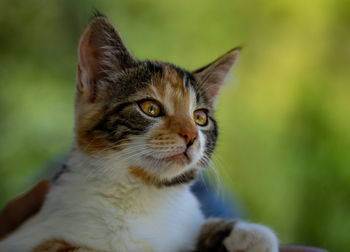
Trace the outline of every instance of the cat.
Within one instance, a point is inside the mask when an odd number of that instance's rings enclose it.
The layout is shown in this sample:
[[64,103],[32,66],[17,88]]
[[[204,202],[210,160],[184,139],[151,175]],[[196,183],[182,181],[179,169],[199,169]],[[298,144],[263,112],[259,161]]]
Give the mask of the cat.
[[267,227],[256,224],[232,220],[214,219],[205,220],[200,210],[200,205],[190,190],[190,186],[201,169],[205,168],[215,147],[218,132],[214,114],[217,96],[226,76],[237,59],[240,49],[236,47],[213,62],[197,70],[190,72],[169,63],[154,61],[141,61],[134,58],[127,48],[117,30],[104,15],[96,15],[89,23],[80,40],[75,105],[75,141],[69,158],[64,169],[55,178],[41,210],[0,243],[0,251],[31,251],[35,252],[48,251],[102,251],[141,251],[178,252],[183,251],[278,252],[278,241],[276,235]]

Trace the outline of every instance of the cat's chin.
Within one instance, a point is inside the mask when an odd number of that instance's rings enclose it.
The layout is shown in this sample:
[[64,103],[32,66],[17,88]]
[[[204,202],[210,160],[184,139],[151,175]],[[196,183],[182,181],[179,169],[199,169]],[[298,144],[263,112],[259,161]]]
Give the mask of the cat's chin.
[[149,155],[144,155],[143,157],[144,159],[155,163],[160,165],[163,164],[169,166],[167,165],[172,165],[185,166],[190,164],[191,162],[191,157],[186,154],[186,153],[183,152],[181,153],[165,157],[162,157],[160,158]]

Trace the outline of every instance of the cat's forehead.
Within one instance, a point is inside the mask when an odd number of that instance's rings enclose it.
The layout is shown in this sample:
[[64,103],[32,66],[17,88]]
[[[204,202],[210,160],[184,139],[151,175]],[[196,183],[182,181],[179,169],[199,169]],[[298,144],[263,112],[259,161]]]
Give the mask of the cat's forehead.
[[152,97],[161,102],[166,107],[168,114],[175,114],[175,112],[183,112],[192,108],[196,103],[196,92],[193,87],[190,83],[189,75],[185,72],[180,69],[173,67],[174,66],[164,64],[162,67],[162,74],[154,75],[150,83],[145,91]]
[[119,103],[127,101],[132,102],[145,99],[154,99],[161,103],[169,113],[171,113],[185,109],[191,109],[196,106],[204,107],[208,107],[208,99],[205,91],[199,84],[194,76],[190,73],[180,68],[168,63],[163,63],[152,61],[139,62],[139,63],[136,67],[130,68],[120,73],[113,73],[107,76],[107,82],[113,85],[108,85],[109,97]]

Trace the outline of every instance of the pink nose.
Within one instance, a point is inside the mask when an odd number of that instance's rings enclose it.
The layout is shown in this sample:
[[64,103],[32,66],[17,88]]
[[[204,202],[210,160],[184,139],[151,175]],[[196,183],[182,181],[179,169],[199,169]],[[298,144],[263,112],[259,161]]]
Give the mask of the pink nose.
[[186,144],[188,147],[193,144],[193,143],[198,137],[198,131],[182,131],[184,132],[180,132],[179,135],[184,139]]

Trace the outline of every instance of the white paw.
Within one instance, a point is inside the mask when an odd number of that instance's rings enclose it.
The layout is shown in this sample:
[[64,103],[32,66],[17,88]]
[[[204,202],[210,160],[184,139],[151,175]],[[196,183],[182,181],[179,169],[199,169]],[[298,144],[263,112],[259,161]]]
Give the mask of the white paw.
[[234,227],[229,236],[225,238],[223,242],[227,250],[230,252],[244,251],[245,252],[278,252],[278,240],[275,234],[268,228],[264,226],[256,224],[241,222],[237,222]]

